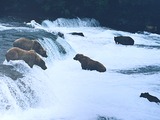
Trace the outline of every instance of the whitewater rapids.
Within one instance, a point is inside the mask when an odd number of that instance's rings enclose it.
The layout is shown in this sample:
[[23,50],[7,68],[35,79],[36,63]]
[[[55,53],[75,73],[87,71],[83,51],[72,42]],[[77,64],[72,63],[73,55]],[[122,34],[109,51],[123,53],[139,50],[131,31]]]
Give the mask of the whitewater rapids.
[[[160,106],[155,103],[151,103],[145,99],[139,97],[142,92],[148,92],[160,98],[160,78],[159,80],[160,72],[160,35],[148,33],[132,33],[113,30],[108,28],[100,27],[100,25],[95,19],[64,19],[60,18],[54,21],[44,20],[41,25],[35,21],[25,24],[28,26],[22,27],[9,26],[5,24],[0,24],[0,32],[6,30],[15,29],[21,32],[23,30],[34,31],[38,31],[40,37],[38,40],[47,51],[49,57],[44,59],[48,68],[48,69],[44,71],[37,66],[35,66],[31,69],[22,61],[12,61],[8,64],[4,58],[3,65],[12,65],[18,72],[23,73],[24,77],[13,80],[9,77],[4,75],[0,76],[0,120],[78,120],[105,120],[101,117],[104,117],[109,120],[160,120]],[[100,62],[107,67],[107,72],[101,73],[94,71],[88,71],[82,70],[79,62],[73,60],[73,58],[77,53],[81,53],[91,58]],[[125,35],[132,37],[135,41],[135,45],[133,46],[116,45],[113,38],[118,35]],[[64,39],[60,37],[49,37],[50,33],[57,33],[60,32],[64,34]],[[71,35],[70,32],[83,32],[85,37]],[[41,30],[45,31],[45,37],[40,32]]]

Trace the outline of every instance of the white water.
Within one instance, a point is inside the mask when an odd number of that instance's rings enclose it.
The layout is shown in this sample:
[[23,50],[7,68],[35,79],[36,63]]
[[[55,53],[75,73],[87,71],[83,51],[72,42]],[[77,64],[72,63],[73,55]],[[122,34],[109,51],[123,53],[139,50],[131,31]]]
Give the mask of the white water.
[[[1,109],[0,116],[0,120],[78,120],[96,120],[98,116],[113,117],[123,120],[160,120],[160,106],[154,103],[151,103],[145,99],[138,96],[143,92],[148,92],[160,98],[160,91],[159,87],[160,83],[159,77],[160,73],[152,74],[133,74],[129,75],[116,72],[119,70],[127,70],[152,65],[160,66],[160,50],[155,48],[151,49],[136,46],[137,45],[160,45],[156,40],[152,40],[151,37],[155,36],[160,38],[160,36],[156,34],[144,35],[112,30],[105,28],[80,25],[71,26],[64,19],[59,23],[63,26],[57,26],[57,21],[44,21],[42,25],[39,24],[33,21],[29,24],[36,29],[43,29],[52,32],[60,32],[64,33],[65,39],[58,37],[57,42],[61,44],[66,49],[67,53],[66,55],[62,55],[58,52],[57,47],[52,41],[46,38],[43,40],[39,40],[48,53],[49,57],[44,59],[46,62],[48,69],[44,71],[35,65],[33,69],[30,69],[23,61],[19,61],[8,63],[17,66],[18,71],[25,73],[26,77],[21,80],[14,81],[9,78],[1,78],[0,85],[2,98],[7,98],[2,100],[0,108],[7,107],[7,105],[11,105],[8,110],[4,109]],[[102,63],[106,66],[107,70],[105,73],[101,73],[94,71],[88,71],[82,70],[79,62],[72,60],[76,53],[81,53],[89,57]],[[115,45],[113,38],[117,35],[127,35],[132,37],[135,41],[135,46],[129,46]],[[70,32],[83,32],[85,37],[71,35]],[[18,86],[21,86],[20,92]],[[8,64],[5,60],[4,64]],[[67,24],[67,26],[63,25],[63,24]]]

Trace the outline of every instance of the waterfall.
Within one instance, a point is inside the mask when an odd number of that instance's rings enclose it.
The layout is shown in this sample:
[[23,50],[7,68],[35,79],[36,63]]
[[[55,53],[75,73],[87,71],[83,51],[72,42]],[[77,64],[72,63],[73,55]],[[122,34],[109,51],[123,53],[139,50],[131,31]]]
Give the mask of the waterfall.
[[62,58],[70,54],[71,53],[75,52],[74,51],[70,45],[68,44],[66,40],[59,37],[58,36],[56,40],[50,39],[52,38],[48,38],[38,39],[38,40],[45,49],[47,51],[48,55],[49,55],[47,59],[51,60],[49,61],[64,59]]
[[[160,112],[159,106],[155,103],[151,103],[147,100],[139,97],[141,93],[148,92],[160,99],[159,93],[160,89],[159,88],[160,83],[159,79],[160,73],[160,50],[159,52],[160,44],[159,40],[160,35],[156,34],[147,34],[131,33],[122,31],[118,31],[102,27],[100,27],[98,22],[93,19],[69,19],[59,18],[54,21],[45,20],[41,24],[33,20],[29,23],[24,23],[23,27],[5,24],[0,24],[0,75],[0,120],[63,120],[98,120],[102,119],[117,120],[141,120],[139,119],[151,120],[155,119],[159,120],[160,116],[159,112]],[[21,37],[25,37],[31,39],[36,39],[42,46],[46,50],[48,57],[46,58],[39,55],[46,63],[47,69],[43,70],[40,66],[35,65],[31,69],[23,60],[19,60],[7,62],[5,59],[5,52],[12,47],[14,40]],[[83,70],[79,61],[72,60],[76,53],[84,54],[90,58],[100,62],[108,69],[103,74],[96,71]],[[133,37],[136,44],[133,46],[116,45],[113,38],[118,35]],[[70,34],[73,32],[80,32],[84,33],[84,37]],[[63,37],[58,34],[56,33],[61,33]]]
[[49,98],[45,98],[44,96],[53,92],[52,90],[53,89],[48,87],[48,82],[50,82],[50,79],[47,74],[46,72],[51,70],[55,60],[60,60],[65,59],[65,57],[73,53],[74,51],[67,41],[66,40],[59,37],[58,37],[53,33],[48,32],[42,29],[26,28],[28,27],[21,28],[13,27],[12,25],[12,28],[8,27],[6,27],[7,31],[7,33],[11,34],[10,36],[6,36],[6,32],[2,29],[0,29],[2,31],[0,35],[2,35],[0,37],[5,35],[4,39],[7,41],[3,42],[9,45],[7,47],[3,47],[3,51],[7,51],[10,47],[11,48],[14,40],[20,37],[25,37],[38,40],[39,42],[42,46],[47,52],[48,57],[47,58],[43,58],[40,56],[46,63],[47,67],[47,70],[43,71],[40,67],[35,65],[32,70],[24,61],[20,60],[16,61],[10,61],[9,63],[5,60],[4,59],[4,55],[3,58],[4,61],[0,68],[0,112],[3,112],[7,110],[18,110],[23,109],[34,108],[40,106],[46,105],[46,101],[48,101],[48,104],[52,104],[54,101],[54,96],[52,95],[47,95],[51,97]]
[[81,19],[79,18],[71,19],[60,18],[56,19],[56,20],[52,22],[48,20],[43,21],[42,24],[43,27],[51,28],[54,27],[99,27],[100,25],[100,24],[97,20],[93,19],[85,18]]

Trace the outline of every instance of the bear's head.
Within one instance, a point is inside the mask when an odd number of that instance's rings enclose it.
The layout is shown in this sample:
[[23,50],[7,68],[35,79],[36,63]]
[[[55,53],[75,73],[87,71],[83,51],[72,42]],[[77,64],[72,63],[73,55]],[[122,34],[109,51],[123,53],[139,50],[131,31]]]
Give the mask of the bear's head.
[[76,54],[76,56],[72,59],[77,60],[79,60],[85,55],[81,54]]
[[34,63],[40,67],[44,70],[48,69],[47,68],[45,62],[37,55],[36,54],[36,59]]
[[150,94],[147,92],[145,93],[141,93],[140,97],[148,98],[146,97]]
[[119,41],[118,37],[119,38],[122,36],[120,36],[116,37],[114,37],[114,40],[117,45]]
[[43,56],[44,57],[48,57],[45,50],[43,48],[39,42],[35,40],[34,43],[33,49],[39,54]]
[[47,68],[44,61],[41,59],[39,60],[37,65],[39,66],[44,70],[48,69]]

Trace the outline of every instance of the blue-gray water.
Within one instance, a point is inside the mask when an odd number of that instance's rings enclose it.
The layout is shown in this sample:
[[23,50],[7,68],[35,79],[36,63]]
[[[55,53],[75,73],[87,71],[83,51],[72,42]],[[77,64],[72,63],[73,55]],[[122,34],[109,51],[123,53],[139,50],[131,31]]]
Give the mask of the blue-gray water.
[[[50,114],[50,112],[54,111],[54,105],[60,95],[62,106],[68,108],[67,111],[71,108],[71,113],[86,110],[86,115],[89,110],[91,104],[82,103],[83,109],[86,104],[88,109],[78,110],[72,110],[72,107],[81,106],[76,104],[87,98],[86,101],[91,101],[96,107],[96,103],[100,105],[99,109],[105,108],[104,111],[109,107],[105,105],[109,101],[115,100],[114,97],[118,97],[121,93],[117,92],[123,87],[122,92],[126,93],[126,89],[130,89],[136,93],[126,94],[130,97],[135,99],[138,104],[137,99],[139,96],[139,91],[146,92],[142,90],[149,90],[158,94],[159,93],[159,83],[158,79],[160,74],[159,49],[160,51],[160,35],[145,32],[137,33],[131,33],[113,30],[106,28],[100,27],[97,21],[86,19],[84,21],[79,19],[68,20],[64,19],[58,19],[52,22],[47,20],[41,24],[29,22],[32,25],[26,24],[26,21],[8,20],[4,19],[0,21],[0,94],[0,116],[3,111],[6,115],[10,115],[7,111],[18,111],[19,115],[24,109],[24,116],[36,120],[37,118],[30,114],[31,113],[39,114],[43,113],[43,109],[38,109],[47,107],[48,109],[45,116],[49,116],[41,120],[54,120],[64,119],[64,120],[77,118],[80,119],[80,115],[69,118],[61,117],[61,115],[58,119],[54,118],[56,114]],[[36,67],[33,70],[21,61],[13,62],[9,63],[5,61],[5,55],[8,49],[12,47],[14,40],[23,37],[38,40],[47,51],[48,58],[43,58],[47,64],[48,69],[44,71]],[[105,74],[99,74],[94,72],[84,72],[80,67],[77,67],[73,60],[73,55],[80,51],[85,52],[86,47],[90,48],[86,53],[90,54],[93,57],[99,56],[99,58],[106,64],[107,70]],[[133,37],[135,40],[135,46],[127,46],[117,45],[112,41],[112,37],[117,35],[127,35]],[[119,117],[113,115],[104,115],[105,112],[96,113],[98,120],[105,119],[109,116],[108,119],[119,120]],[[80,36],[73,36],[67,33],[74,32],[74,30],[84,32],[85,37],[81,38]],[[117,91],[112,91],[113,95],[109,93],[111,100],[108,96],[104,96],[108,91],[110,92],[115,86],[119,88]],[[56,33],[60,30],[63,34],[64,31],[64,39],[59,37]],[[67,106],[67,102],[73,99],[73,105],[74,106]],[[113,114],[118,112],[115,111],[121,107],[114,109],[117,104],[113,104]],[[75,89],[83,96],[78,97],[80,95],[73,92]],[[89,27],[85,29],[79,27],[83,27],[87,24]],[[99,49],[103,50],[102,52],[107,54],[100,54]],[[66,92],[69,90],[73,96],[67,97],[71,94]],[[57,110],[63,111],[60,105]],[[154,115],[157,115],[158,111],[156,108]],[[149,118],[160,117],[150,115]],[[13,115],[8,118],[17,117],[17,115]],[[120,117],[124,116],[120,110]],[[104,100],[108,101],[106,103],[101,104]],[[80,89],[83,85],[85,92],[83,93],[83,88]],[[133,108],[128,112],[131,114]],[[68,60],[64,60],[67,55]],[[72,100],[68,103],[72,105]],[[141,116],[147,116],[145,113]],[[122,100],[120,96],[118,100]],[[146,108],[150,108],[149,104]],[[67,27],[70,28],[68,32]],[[53,106],[52,110],[49,108]],[[143,108],[139,110],[142,112]],[[146,83],[142,84],[145,80]],[[102,48],[99,48],[100,44]],[[83,48],[79,48],[80,45]],[[130,108],[124,105],[124,107]],[[132,116],[128,115],[132,119]],[[93,87],[95,91],[93,92]],[[79,99],[74,99],[74,97]],[[62,88],[62,92],[60,88]],[[93,93],[97,92],[97,94]],[[117,95],[113,94],[117,93]],[[131,104],[129,103],[125,105]],[[110,109],[112,109],[110,105]]]
[[[0,43],[0,76],[5,75],[15,80],[20,77],[20,78],[23,77],[23,74],[15,70],[13,66],[9,65],[3,65],[3,63],[5,59],[5,55],[8,49],[9,49],[13,46],[13,42],[17,39],[21,37],[25,37],[30,39],[34,39],[38,40],[39,39],[43,41],[45,39],[43,38],[48,38],[52,40],[57,47],[59,52],[63,54],[66,54],[65,48],[57,42],[56,43],[57,36],[58,38],[57,33],[51,32],[47,32],[46,30],[40,29],[35,29],[27,24],[21,20],[13,19],[0,19]],[[118,73],[131,75],[134,74],[156,74],[160,72],[160,65],[148,65],[146,66],[140,66],[136,68],[117,70],[112,70],[117,72],[119,72]],[[147,42],[152,42],[156,43],[155,45],[151,44],[135,44],[134,46],[138,48],[151,49],[155,49],[159,50],[160,48],[160,37],[159,35],[155,35],[147,32],[140,32],[141,37],[148,40]],[[66,20],[61,18],[54,21],[54,27],[60,26],[61,27],[69,27],[69,26],[73,27],[77,27],[81,25],[83,25],[83,21],[80,21],[80,19],[73,19],[72,21],[68,20],[65,21]],[[89,21],[90,20],[86,19],[88,25],[97,26],[99,26],[99,23],[97,21],[93,20],[92,19],[93,23],[89,23]],[[42,25],[46,27],[50,27],[47,25],[48,21],[44,21],[43,23],[42,21]],[[117,32],[115,35],[120,35],[122,34]],[[64,20],[65,22],[63,23],[60,22]]]

